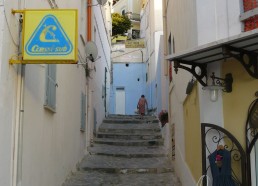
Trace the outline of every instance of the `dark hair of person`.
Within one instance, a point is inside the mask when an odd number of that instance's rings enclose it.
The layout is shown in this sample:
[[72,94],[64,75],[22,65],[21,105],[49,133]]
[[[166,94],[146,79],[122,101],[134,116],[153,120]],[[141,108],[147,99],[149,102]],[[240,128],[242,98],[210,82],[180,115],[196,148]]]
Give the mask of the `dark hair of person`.
[[146,96],[142,95],[140,96],[143,98]]

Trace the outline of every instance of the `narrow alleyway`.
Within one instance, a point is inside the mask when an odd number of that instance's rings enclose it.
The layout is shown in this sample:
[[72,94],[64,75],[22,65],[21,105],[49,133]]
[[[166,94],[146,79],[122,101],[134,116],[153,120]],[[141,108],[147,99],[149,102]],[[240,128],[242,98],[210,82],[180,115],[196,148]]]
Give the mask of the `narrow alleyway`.
[[143,119],[140,119],[135,116],[122,116],[112,115],[105,119],[99,129],[98,135],[94,140],[93,146],[89,148],[90,155],[86,156],[80,164],[78,172],[74,173],[71,177],[67,179],[63,186],[127,186],[180,186],[179,181],[175,175],[170,159],[167,158],[167,155],[163,145],[163,141],[157,119],[151,116],[147,116]]

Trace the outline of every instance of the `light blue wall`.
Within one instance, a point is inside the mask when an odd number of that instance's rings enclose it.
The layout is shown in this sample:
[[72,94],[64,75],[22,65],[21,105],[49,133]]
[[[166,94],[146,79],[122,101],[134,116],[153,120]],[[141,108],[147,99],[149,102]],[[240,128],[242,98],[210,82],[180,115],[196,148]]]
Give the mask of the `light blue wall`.
[[115,94],[116,88],[120,88],[124,87],[125,91],[125,102],[126,106],[125,110],[125,114],[133,115],[137,105],[139,99],[142,94],[146,95],[146,63],[128,63],[129,66],[127,68],[126,63],[117,63],[113,64],[113,84],[111,85],[110,96],[110,102],[109,113],[111,114],[115,114]]

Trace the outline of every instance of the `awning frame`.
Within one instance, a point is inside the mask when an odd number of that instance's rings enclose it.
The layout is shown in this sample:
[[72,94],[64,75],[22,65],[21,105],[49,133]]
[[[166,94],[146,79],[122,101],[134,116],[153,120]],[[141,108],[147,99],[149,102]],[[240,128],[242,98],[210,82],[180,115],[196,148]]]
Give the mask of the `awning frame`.
[[[256,30],[255,33],[248,34],[246,33],[241,33],[246,35],[242,37],[236,37],[233,39],[228,38],[227,40],[218,41],[207,45],[199,47],[195,50],[192,50],[179,55],[171,55],[166,57],[167,60],[174,62],[174,69],[177,74],[179,68],[183,69],[191,73],[202,86],[207,86],[207,64],[214,62],[218,62],[224,60],[224,61],[229,58],[233,58],[240,62],[245,69],[252,78],[258,79],[258,30]],[[196,67],[199,67],[201,71],[196,73]]]

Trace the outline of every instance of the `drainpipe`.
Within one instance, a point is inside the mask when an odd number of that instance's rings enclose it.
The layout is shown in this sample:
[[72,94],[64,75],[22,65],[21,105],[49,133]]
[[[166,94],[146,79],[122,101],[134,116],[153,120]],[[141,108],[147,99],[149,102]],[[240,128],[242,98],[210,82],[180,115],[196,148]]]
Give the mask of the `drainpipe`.
[[15,148],[16,150],[15,157],[16,155],[15,160],[17,161],[17,165],[15,166],[14,167],[14,179],[13,186],[20,185],[21,185],[22,177],[22,162],[23,142],[23,130],[24,110],[24,85],[25,69],[25,65],[23,64],[21,64],[19,68],[20,75],[18,75],[18,79],[17,98],[17,111],[16,118],[16,128],[15,130],[17,131],[15,135]]
[[[168,51],[167,46],[167,7],[166,2],[167,1],[163,0],[162,1],[163,9],[162,7],[163,15],[163,25],[164,41],[164,56],[167,56],[167,49]],[[164,60],[164,75],[167,76],[168,76],[168,65],[169,61],[165,59]]]
[[[22,163],[23,143],[23,132],[24,112],[24,88],[25,68],[25,64],[20,64],[18,65],[17,76],[17,97],[16,104],[17,102],[16,113],[16,118],[14,136],[14,142],[13,147],[14,145],[12,176],[12,186],[19,186],[21,185],[22,177]],[[22,46],[21,48],[22,42],[22,27],[21,22],[23,21],[20,21],[19,28],[19,39],[18,54],[22,54]],[[18,10],[20,10],[22,6],[21,5],[21,1],[19,1],[18,6]],[[26,7],[26,0],[24,0],[23,8],[24,7]]]
[[[90,85],[86,88],[88,88],[87,92],[88,92],[88,125],[89,131],[88,136],[89,134],[90,141],[89,145],[92,146],[93,144],[93,134],[94,126],[93,117],[94,119],[93,112],[93,102],[92,100],[93,96],[92,83],[90,82],[87,84]],[[87,0],[87,41],[91,41],[92,39],[92,5],[92,0]]]
[[87,41],[91,41],[91,33],[92,21],[91,23],[92,17],[92,0],[88,0],[87,9]]

